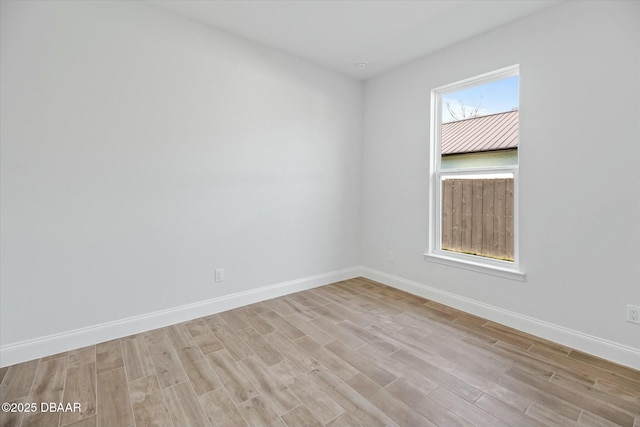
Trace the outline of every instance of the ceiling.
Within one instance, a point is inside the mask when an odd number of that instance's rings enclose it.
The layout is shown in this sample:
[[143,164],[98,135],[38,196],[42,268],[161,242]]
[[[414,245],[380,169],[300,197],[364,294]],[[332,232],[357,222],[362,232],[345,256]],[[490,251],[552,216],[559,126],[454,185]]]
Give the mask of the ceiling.
[[[313,62],[362,80],[370,78],[391,69],[456,43],[557,4],[561,0],[368,0],[186,0],[147,0],[146,3]],[[366,67],[357,66],[366,62]]]

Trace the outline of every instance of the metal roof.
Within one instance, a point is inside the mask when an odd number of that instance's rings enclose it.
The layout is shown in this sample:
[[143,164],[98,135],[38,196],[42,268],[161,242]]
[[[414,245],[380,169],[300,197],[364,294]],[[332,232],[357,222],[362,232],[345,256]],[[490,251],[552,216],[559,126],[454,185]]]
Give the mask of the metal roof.
[[442,155],[511,149],[518,148],[518,111],[505,112],[441,124],[441,151]]

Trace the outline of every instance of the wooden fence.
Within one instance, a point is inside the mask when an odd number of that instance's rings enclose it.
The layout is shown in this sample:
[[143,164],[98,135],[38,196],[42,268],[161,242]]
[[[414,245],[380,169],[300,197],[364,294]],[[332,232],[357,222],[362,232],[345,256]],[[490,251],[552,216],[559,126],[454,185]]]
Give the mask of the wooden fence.
[[513,178],[502,178],[498,179],[447,179],[442,181],[442,249],[513,261],[514,247],[514,226],[513,213],[514,209],[513,188],[514,183]]

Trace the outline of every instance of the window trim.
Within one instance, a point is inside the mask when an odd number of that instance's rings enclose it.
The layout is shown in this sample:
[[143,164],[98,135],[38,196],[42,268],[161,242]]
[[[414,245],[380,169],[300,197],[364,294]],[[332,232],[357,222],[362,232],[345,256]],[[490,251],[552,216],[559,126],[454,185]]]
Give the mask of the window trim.
[[[443,95],[487,83],[519,75],[519,65],[514,65],[436,88],[431,91],[431,117],[429,177],[429,189],[431,195],[429,205],[429,236],[428,249],[424,256],[425,260],[473,271],[518,280],[524,281],[526,276],[520,269],[519,244],[519,165],[473,168],[461,168],[441,169],[441,134],[442,100]],[[467,175],[494,174],[503,172],[512,173],[514,178],[514,262],[455,252],[441,249],[442,238],[441,181],[443,177]]]

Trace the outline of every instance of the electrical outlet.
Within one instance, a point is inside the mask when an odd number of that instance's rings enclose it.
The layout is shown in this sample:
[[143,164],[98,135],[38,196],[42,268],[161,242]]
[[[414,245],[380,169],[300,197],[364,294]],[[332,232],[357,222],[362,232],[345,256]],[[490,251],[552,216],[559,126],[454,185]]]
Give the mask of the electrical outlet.
[[396,256],[394,251],[389,251],[387,255],[387,261],[393,263],[396,261]]
[[627,306],[627,313],[626,320],[629,322],[636,323],[640,324],[640,306],[628,305]]
[[216,269],[215,270],[215,282],[222,282],[224,279],[224,269],[222,268],[218,268]]

